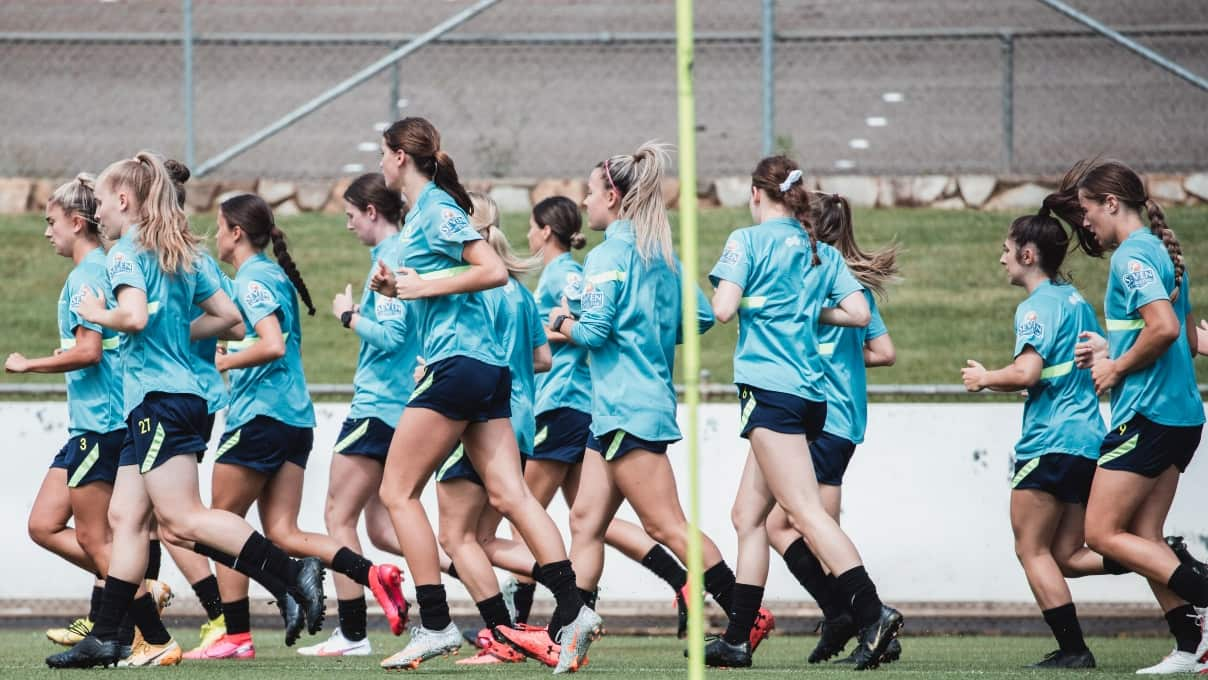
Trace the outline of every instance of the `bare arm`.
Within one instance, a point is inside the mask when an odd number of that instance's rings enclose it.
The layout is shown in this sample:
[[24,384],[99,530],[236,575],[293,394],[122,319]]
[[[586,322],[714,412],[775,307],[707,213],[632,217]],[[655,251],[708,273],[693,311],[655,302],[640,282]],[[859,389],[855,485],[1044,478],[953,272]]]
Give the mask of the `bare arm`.
[[219,290],[198,304],[204,313],[192,322],[190,328],[190,338],[194,340],[216,337],[226,340],[238,340],[243,339],[246,330],[243,325],[242,318],[238,309],[224,291]]
[[871,320],[871,311],[867,300],[861,291],[857,291],[848,295],[840,301],[839,306],[834,308],[822,308],[819,317],[819,323],[833,326],[856,327],[867,327]]
[[5,363],[5,371],[11,373],[63,373],[89,367],[100,363],[103,355],[102,340],[101,333],[78,325],[74,330],[75,339],[74,346],[50,356],[29,359],[18,353],[10,354]]
[[116,294],[117,304],[114,308],[106,308],[106,302],[99,292],[85,287],[81,292],[81,301],[78,308],[79,316],[88,321],[123,333],[140,333],[145,327],[150,316],[145,291],[128,285],[119,287]]
[[247,347],[237,352],[229,352],[216,357],[216,367],[221,371],[246,368],[270,363],[284,356],[286,351],[285,341],[281,329],[280,324],[275,314],[269,314],[259,321],[255,326],[256,333],[259,337]]
[[1154,363],[1178,338],[1180,331],[1180,324],[1169,300],[1156,300],[1140,307],[1138,311],[1145,323],[1132,347],[1115,359],[1108,358],[1095,363],[1091,370],[1097,392],[1101,394],[1111,389],[1124,377],[1132,373],[1143,369]]
[[966,368],[962,369],[962,379],[967,391],[976,392],[985,389],[1000,392],[1014,392],[1026,389],[1036,384],[1040,379],[1043,368],[1043,359],[1031,346],[1027,346],[1016,358],[1012,364],[998,370],[987,370],[981,363],[968,359]]
[[718,282],[711,303],[715,319],[722,323],[727,323],[734,318],[740,306],[743,290],[739,285],[724,279]]
[[502,261],[485,240],[468,241],[463,247],[462,258],[468,265],[468,270],[451,277],[426,279],[413,269],[405,268],[399,270],[400,276],[396,276],[383,264],[379,262],[379,269],[371,281],[371,288],[377,292],[401,299],[426,298],[479,291],[502,286],[507,282],[508,272]]
[[533,350],[533,365],[535,373],[541,373],[548,372],[552,366],[552,352],[548,343],[541,345]]
[[889,335],[885,334],[866,342],[864,348],[864,361],[866,367],[892,366],[896,361],[896,349]]

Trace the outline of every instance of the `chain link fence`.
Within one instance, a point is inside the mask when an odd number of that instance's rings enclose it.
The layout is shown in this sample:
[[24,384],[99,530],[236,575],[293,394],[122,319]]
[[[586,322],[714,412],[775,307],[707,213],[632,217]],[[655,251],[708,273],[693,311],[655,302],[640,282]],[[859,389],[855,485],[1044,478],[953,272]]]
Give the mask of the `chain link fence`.
[[[970,3],[963,0],[775,0],[772,79],[763,80],[760,3],[698,0],[696,62],[699,171],[703,177],[743,174],[763,150],[765,93],[774,100],[768,137],[815,173],[916,174],[939,172],[1056,173],[1078,157],[1110,153],[1152,172],[1208,168],[1207,93],[1033,0]],[[380,126],[401,115],[424,115],[438,124],[463,177],[577,177],[606,155],[630,150],[646,139],[677,139],[673,4],[599,0],[501,1],[214,171],[224,178],[318,179],[342,176],[375,166]],[[8,0],[0,17],[0,130],[0,175],[67,176],[149,147],[183,159],[187,153],[183,2],[171,0],[130,2]],[[387,2],[247,1],[192,4],[194,168],[473,3],[469,0]],[[1077,0],[1071,3],[1200,75],[1208,74],[1208,4],[1199,0]]]

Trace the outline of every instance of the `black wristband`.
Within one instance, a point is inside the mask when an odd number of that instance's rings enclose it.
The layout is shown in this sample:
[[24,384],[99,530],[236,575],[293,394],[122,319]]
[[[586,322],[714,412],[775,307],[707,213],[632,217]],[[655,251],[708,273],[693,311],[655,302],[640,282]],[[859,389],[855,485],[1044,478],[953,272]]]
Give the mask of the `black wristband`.
[[346,328],[350,328],[352,317],[354,312],[352,310],[348,310],[340,314],[340,323]]
[[554,332],[562,334],[561,328],[562,324],[570,317],[561,314],[555,317],[554,322],[551,328]]

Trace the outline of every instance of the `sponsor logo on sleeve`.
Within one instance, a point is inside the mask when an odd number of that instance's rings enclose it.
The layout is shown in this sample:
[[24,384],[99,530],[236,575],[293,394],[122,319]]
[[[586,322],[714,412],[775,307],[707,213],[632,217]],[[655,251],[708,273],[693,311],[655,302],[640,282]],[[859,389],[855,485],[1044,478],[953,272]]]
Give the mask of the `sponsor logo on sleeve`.
[[1157,276],[1153,268],[1145,266],[1142,262],[1135,260],[1130,260],[1127,265],[1128,270],[1123,277],[1123,281],[1126,287],[1131,290],[1139,290],[1148,286],[1156,282]]
[[1044,326],[1038,319],[1038,314],[1034,311],[1029,311],[1025,313],[1024,318],[1017,329],[1017,335],[1020,340],[1038,340],[1044,337]]
[[577,300],[581,299],[584,293],[582,276],[576,272],[569,272],[566,276],[564,285],[561,293],[570,300]]
[[733,240],[729,240],[724,247],[723,253],[720,259],[720,263],[724,265],[733,265],[737,264],[742,254],[741,248],[737,241]]
[[125,253],[119,252],[114,254],[109,263],[108,268],[108,273],[110,277],[133,272],[134,268],[134,264],[128,258]]
[[581,303],[583,311],[594,311],[600,309],[604,306],[604,294],[602,290],[596,288],[589,283],[581,298]]
[[384,296],[376,296],[375,303],[375,313],[379,321],[385,321],[396,320],[402,318],[405,312],[403,302],[397,299]]
[[252,281],[249,285],[246,292],[243,297],[244,305],[250,308],[260,306],[268,306],[274,304],[274,298],[269,290],[257,282]]
[[439,231],[441,237],[447,240],[451,240],[457,235],[464,230],[469,229],[469,223],[465,215],[459,211],[447,208],[442,211],[441,225]]

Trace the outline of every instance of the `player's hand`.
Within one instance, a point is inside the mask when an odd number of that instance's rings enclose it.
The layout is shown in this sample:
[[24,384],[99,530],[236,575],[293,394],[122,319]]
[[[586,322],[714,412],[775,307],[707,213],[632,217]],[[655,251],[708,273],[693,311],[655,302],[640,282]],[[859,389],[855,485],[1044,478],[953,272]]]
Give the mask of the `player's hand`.
[[1109,358],[1097,359],[1091,369],[1095,387],[1097,394],[1101,395],[1109,391],[1117,385],[1122,377],[1118,370],[1116,361]]
[[351,284],[347,284],[344,291],[334,296],[332,303],[332,313],[338,320],[345,311],[355,311],[355,306],[352,297],[352,291]]
[[28,359],[21,354],[14,352],[9,355],[5,362],[5,371],[9,373],[14,373],[18,374],[27,372],[28,368]]
[[967,360],[967,367],[961,370],[963,384],[968,392],[979,392],[985,388],[983,381],[987,372],[984,366],[978,362],[973,360]]
[[1197,329],[1197,354],[1202,355],[1208,355],[1208,321],[1202,319]]
[[547,327],[556,332],[560,331],[552,326],[558,316],[564,316],[568,318],[573,318],[569,307],[569,303],[566,296],[562,296],[560,301],[559,306],[553,308],[550,313],[547,320]]
[[77,307],[76,311],[79,316],[85,320],[93,323],[97,323],[100,316],[106,309],[106,303],[104,297],[97,292],[86,286],[80,290],[80,301]]
[[395,275],[386,265],[383,261],[379,260],[377,269],[370,281],[370,288],[376,292],[391,297],[397,297],[396,283],[397,283]]
[[1080,341],[1075,345],[1075,365],[1079,368],[1090,368],[1099,361],[1108,357],[1108,341],[1097,333],[1090,331],[1084,331],[1079,334]]

